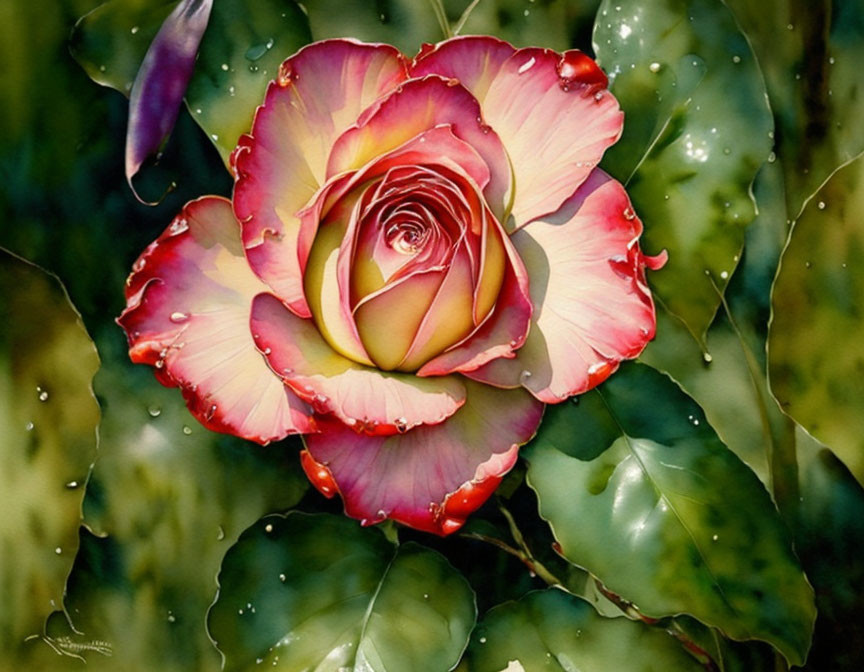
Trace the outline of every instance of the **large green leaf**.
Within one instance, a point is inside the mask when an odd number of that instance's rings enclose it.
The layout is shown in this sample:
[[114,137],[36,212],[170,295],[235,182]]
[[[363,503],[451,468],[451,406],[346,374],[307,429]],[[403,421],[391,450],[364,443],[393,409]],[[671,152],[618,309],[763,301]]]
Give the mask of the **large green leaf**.
[[830,670],[837,672],[855,672],[861,668],[862,652],[860,644],[864,639],[864,622],[860,617],[864,604],[864,566],[859,549],[864,548],[864,491],[842,463],[831,453],[799,428],[797,432],[797,443],[800,484],[800,507],[796,532],[796,546],[809,576],[815,587],[818,612],[813,647],[805,669],[811,672]]
[[476,619],[474,595],[466,580],[439,554],[412,542],[395,549],[377,529],[363,529],[353,520],[324,514],[312,515],[294,512],[284,516],[267,516],[245,532],[226,556],[219,575],[220,593],[209,614],[207,627],[225,659],[227,670],[275,669],[289,671],[308,669],[326,671],[347,670],[384,672],[450,670],[458,663]]
[[793,664],[803,662],[809,647],[814,617],[813,593],[794,555],[784,527],[768,495],[755,475],[717,438],[700,408],[665,376],[644,365],[634,364],[624,367],[602,387],[580,397],[579,402],[550,407],[537,438],[527,451],[529,483],[539,495],[541,515],[550,522],[564,557],[594,573],[612,591],[635,603],[644,614],[654,617],[685,613],[720,629],[732,639],[761,639],[775,645]]
[[702,669],[701,665],[685,652],[681,644],[669,634],[626,619],[606,619],[598,615],[586,601],[560,590],[548,589],[530,593],[518,601],[503,604],[490,610],[479,623],[473,635],[466,658],[470,672],[499,672],[506,669],[530,672],[555,669],[584,672],[606,672],[625,669],[634,672],[683,672]]
[[0,248],[0,382],[0,570],[0,661],[13,661],[18,648],[26,636],[40,633],[50,612],[63,607],[64,586],[77,550],[84,487],[96,455],[99,409],[90,385],[99,364],[96,350],[58,279]]
[[792,231],[775,281],[768,349],[771,388],[782,409],[833,450],[847,465],[860,483],[864,482],[864,341],[860,336],[864,311],[864,268],[860,262],[864,251],[864,157],[860,157],[836,173],[811,199]]
[[624,135],[604,159],[604,167],[627,185],[634,206],[646,225],[645,244],[648,250],[668,249],[670,259],[663,271],[652,276],[652,283],[664,304],[700,339],[710,324],[720,300],[714,284],[722,290],[735,267],[744,239],[745,226],[754,218],[754,205],[748,191],[759,167],[770,154],[773,127],[764,85],[746,38],[740,33],[730,12],[720,0],[607,0],[601,5],[593,35],[598,61],[610,76],[610,86],[625,111]]
[[[99,340],[105,364],[94,383],[104,409],[100,457],[94,469],[84,507],[85,521],[98,536],[86,533],[69,582],[67,605],[74,631],[59,615],[49,623],[48,634],[55,648],[87,658],[89,670],[121,670],[132,672],[203,670],[218,670],[219,656],[208,639],[203,617],[216,591],[216,575],[225,552],[245,528],[266,513],[284,510],[296,504],[308,486],[298,464],[297,442],[285,442],[263,447],[204,429],[188,414],[179,391],[158,385],[149,367],[128,364],[122,337],[115,328],[110,339]],[[93,649],[94,641],[108,645]]]
[[[579,2],[568,0],[543,0],[531,2],[524,0],[481,0],[473,6],[460,32],[464,35],[479,34],[493,35],[505,40],[518,47],[540,46],[561,51],[575,47],[587,52],[590,46],[591,29],[600,0],[583,0]],[[472,3],[467,0],[452,0],[444,5],[450,11],[455,26],[464,12]]]
[[276,78],[280,63],[312,39],[306,17],[294,0],[217,0],[214,4],[210,21],[201,46],[195,72],[187,91],[187,104],[195,119],[208,135],[226,161],[241,134],[250,130],[255,110],[262,103],[268,82]]
[[339,37],[351,37],[369,42],[382,42],[394,45],[410,57],[417,53],[423,42],[436,42],[444,38],[430,0],[376,0],[371,2],[367,0],[306,0],[303,4],[307,13],[313,37],[317,40]]
[[[195,71],[187,91],[186,101],[192,115],[214,144],[226,162],[240,134],[250,129],[255,110],[263,100],[267,83],[276,77],[280,63],[312,39],[306,15],[294,0],[257,0],[251,3],[240,0],[220,0],[214,4],[209,23],[201,45]],[[129,95],[137,70],[152,39],[175,3],[164,0],[111,0],[83,17],[77,24],[71,40],[72,53],[93,80]]]
[[791,214],[796,217],[806,200],[837,167],[864,151],[864,81],[861,76],[860,64],[864,55],[864,1],[854,0],[726,0],[753,46],[763,71],[778,127],[778,155],[784,160],[787,185],[786,197]]

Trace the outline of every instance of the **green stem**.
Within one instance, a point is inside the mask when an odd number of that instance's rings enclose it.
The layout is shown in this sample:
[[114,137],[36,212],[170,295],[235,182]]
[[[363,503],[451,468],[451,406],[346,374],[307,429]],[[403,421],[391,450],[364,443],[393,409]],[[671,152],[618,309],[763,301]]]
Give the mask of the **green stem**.
[[440,26],[445,39],[454,37],[441,0],[429,0]]
[[459,35],[470,15],[479,2],[479,0],[473,0],[464,11],[453,30],[453,35]]

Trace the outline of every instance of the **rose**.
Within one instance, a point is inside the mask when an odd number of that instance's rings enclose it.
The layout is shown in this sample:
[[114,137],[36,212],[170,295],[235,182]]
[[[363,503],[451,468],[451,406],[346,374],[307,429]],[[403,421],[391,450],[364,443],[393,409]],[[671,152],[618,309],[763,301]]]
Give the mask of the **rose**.
[[132,360],[153,365],[162,384],[180,386],[191,412],[207,427],[263,443],[303,433],[302,465],[312,482],[327,496],[341,493],[347,514],[369,524],[388,518],[442,535],[455,531],[492,492],[537,429],[545,403],[556,403],[601,383],[625,359],[637,356],[654,334],[656,316],[643,271],[663,262],[643,255],[637,242],[642,229],[622,186],[595,166],[620,135],[623,116],[600,68],[584,53],[519,48],[489,37],[463,37],[424,47],[411,62],[392,47],[338,39],[311,44],[284,62],[230,161],[236,179],[232,201],[210,196],[191,202],[135,263],[127,288],[127,307],[117,322],[127,331]]

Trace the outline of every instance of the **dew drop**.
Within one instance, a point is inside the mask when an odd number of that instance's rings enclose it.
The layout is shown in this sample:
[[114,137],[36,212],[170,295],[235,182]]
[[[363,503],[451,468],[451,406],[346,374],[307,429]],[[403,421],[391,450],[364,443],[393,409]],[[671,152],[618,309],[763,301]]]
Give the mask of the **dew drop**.
[[25,426],[25,430],[28,431],[28,432],[33,430],[35,425],[34,424],[32,421],[31,422],[27,422]]
[[770,163],[774,163],[776,160],[776,156],[775,152],[771,151],[767,157],[767,161]]
[[182,429],[183,434],[187,436],[192,434],[192,431],[190,427],[186,425],[184,425]]
[[169,623],[174,623],[176,620],[176,618],[170,609],[168,612],[167,619]]
[[190,317],[189,313],[183,312],[177,311],[179,312],[172,312],[169,318],[171,322],[177,323],[181,323],[187,321]]
[[517,71],[518,74],[523,74],[529,70],[535,65],[536,61],[535,57],[531,57],[531,58],[520,66]]
[[716,534],[714,534],[712,537],[712,541],[716,542],[717,540],[718,542],[719,536]]
[[286,580],[287,579],[286,574],[282,573],[280,573],[279,576],[279,580],[284,583]]
[[228,71],[229,69],[229,67],[227,63],[223,63],[220,68],[224,71]]
[[265,525],[265,533],[272,533],[273,529],[273,525],[268,523],[268,524]]
[[832,66],[836,62],[834,57],[832,56],[833,57],[829,57],[828,61]]
[[79,485],[78,481],[74,480],[67,482],[65,485],[66,488],[72,490],[76,489],[80,486]]
[[733,63],[737,63],[736,64],[741,62],[741,57],[737,55],[734,55],[732,58]]
[[820,210],[824,210],[826,207],[826,203],[823,201],[819,201],[817,205],[818,209]]
[[137,26],[133,26],[130,30],[131,34],[135,34],[139,31],[139,27]]
[[62,548],[58,546],[58,547],[55,548],[55,554],[59,555],[62,554]]
[[481,637],[480,636],[479,641],[481,644],[485,644],[487,642],[487,638],[485,637]]
[[[398,433],[404,433],[408,430],[408,426],[407,419],[403,417],[399,417],[394,420],[394,425]],[[378,513],[383,513],[382,511]]]
[[635,213],[632,208],[628,206],[628,207],[624,209],[623,215],[626,220],[631,221],[635,218]]
[[160,416],[162,411],[161,407],[153,405],[148,407],[148,413],[151,417],[155,418]]
[[729,155],[731,154],[731,150],[729,147],[725,147],[724,149],[723,147],[723,154],[725,155]]
[[726,280],[724,279],[728,279],[729,275],[728,272],[724,270],[720,274],[720,278]]
[[709,353],[704,351],[703,356],[703,361],[710,364],[713,360],[713,356]]
[[658,62],[653,62],[649,64],[649,69],[652,73],[656,73],[659,72],[661,68],[661,64]]
[[44,402],[48,400],[48,396],[49,396],[47,391],[38,386],[36,387],[39,401]]

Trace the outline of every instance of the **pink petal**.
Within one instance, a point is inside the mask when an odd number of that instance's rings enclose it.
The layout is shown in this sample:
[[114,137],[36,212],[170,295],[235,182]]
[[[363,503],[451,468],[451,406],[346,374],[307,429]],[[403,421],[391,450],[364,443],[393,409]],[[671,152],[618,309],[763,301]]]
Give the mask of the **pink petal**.
[[309,317],[309,310],[303,295],[301,262],[297,252],[299,221],[296,214],[310,199],[324,182],[328,154],[335,139],[356,120],[363,110],[407,77],[404,57],[396,49],[386,45],[369,45],[343,39],[322,41],[307,46],[282,64],[278,77],[268,88],[263,105],[257,110],[250,137],[242,139],[232,159],[237,179],[234,194],[235,213],[242,224],[242,237],[249,261],[256,273],[300,316]]
[[477,100],[457,81],[433,76],[407,81],[366,111],[355,126],[348,129],[335,143],[328,162],[327,175],[332,176],[345,171],[358,169],[382,154],[398,147],[423,132],[443,124],[448,124],[456,136],[471,145],[485,161],[490,171],[490,182],[483,191],[494,212],[500,216],[503,212],[505,195],[510,190],[512,178],[506,154],[496,133],[485,124]]
[[233,215],[230,202],[219,197],[207,197],[188,203],[171,225],[135,262],[127,287],[127,306],[117,322],[126,330],[133,362],[154,365],[160,381],[169,386],[180,385],[191,412],[208,428],[233,434],[265,444],[290,434],[316,431],[311,410],[274,375],[255,347],[249,327],[252,298],[267,288],[248,268],[240,240],[239,225]]
[[263,294],[254,299],[251,324],[256,343],[267,358],[270,365],[300,397],[312,404],[318,413],[332,413],[340,424],[351,424],[350,433],[359,432],[384,435],[405,432],[418,425],[440,423],[457,411],[465,401],[465,388],[457,377],[437,378],[433,380],[422,380],[413,375],[385,373],[356,363],[336,353],[324,340],[310,321],[298,317],[286,309],[280,301],[270,294]]
[[525,344],[512,360],[497,360],[467,375],[477,380],[504,387],[524,386],[543,402],[554,403],[592,388],[607,378],[622,360],[637,357],[655,334],[655,313],[651,294],[645,282],[645,268],[662,264],[662,258],[652,259],[641,254],[638,242],[642,227],[621,184],[597,169],[553,218],[536,221],[513,234],[511,239],[519,251],[531,279],[531,294],[534,305],[533,323]]
[[438,376],[456,372],[468,373],[497,358],[512,358],[514,354],[525,342],[531,324],[532,304],[529,289],[529,276],[510,238],[500,231],[500,225],[494,223],[506,253],[507,263],[502,284],[495,306],[476,330],[465,339],[423,365],[417,372],[417,376]]
[[343,496],[346,514],[368,525],[390,518],[418,529],[444,535],[459,530],[469,514],[482,505],[516,461],[518,448],[532,437],[540,422],[543,406],[522,390],[505,391],[469,382],[466,404],[452,417],[440,425],[419,427],[405,434],[387,437],[360,435],[336,420],[322,419],[322,433],[305,437],[304,467],[313,484],[328,497],[338,492]]
[[417,78],[432,74],[458,79],[482,104],[492,83],[498,74],[503,64],[516,50],[512,45],[500,39],[488,36],[462,36],[431,45],[417,56],[410,69],[411,76]]
[[416,77],[431,73],[459,79],[479,99],[486,120],[498,134],[506,149],[515,173],[515,197],[512,208],[513,228],[517,228],[539,217],[556,211],[584,180],[601,159],[605,150],[620,137],[624,117],[614,97],[606,89],[606,77],[592,59],[575,49],[561,55],[550,50],[534,48],[522,49],[509,53],[499,41],[485,37],[459,37],[442,43],[416,60],[411,75]]

